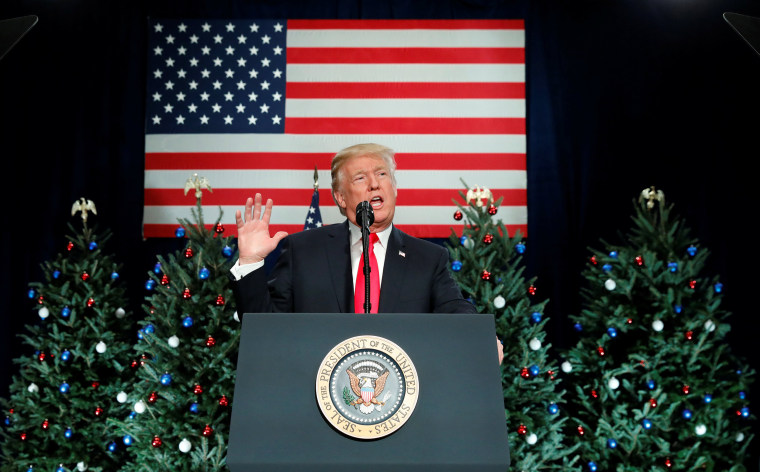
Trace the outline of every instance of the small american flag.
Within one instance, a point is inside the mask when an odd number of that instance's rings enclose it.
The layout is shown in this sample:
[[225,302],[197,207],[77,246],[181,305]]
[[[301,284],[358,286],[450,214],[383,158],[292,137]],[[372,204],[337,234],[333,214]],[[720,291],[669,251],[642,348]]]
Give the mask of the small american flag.
[[322,219],[319,206],[319,192],[316,188],[313,193],[311,203],[307,212],[307,213],[303,229],[307,230],[320,227],[322,226]]
[[[178,218],[189,218],[194,201],[179,190],[190,174],[200,173],[214,183],[214,191],[203,203],[222,206],[226,215],[233,215],[255,191],[275,201],[271,230],[302,231],[303,211],[311,190],[311,171],[316,165],[321,181],[330,181],[330,160],[342,147],[374,141],[396,150],[398,194],[394,225],[417,237],[445,237],[462,223],[452,219],[463,183],[490,188],[495,198],[504,197],[498,214],[511,233],[518,229],[527,234],[525,82],[524,24],[522,20],[241,20],[151,19],[149,24],[143,236],[148,237],[173,237]],[[328,189],[320,189],[324,225],[343,221]]]

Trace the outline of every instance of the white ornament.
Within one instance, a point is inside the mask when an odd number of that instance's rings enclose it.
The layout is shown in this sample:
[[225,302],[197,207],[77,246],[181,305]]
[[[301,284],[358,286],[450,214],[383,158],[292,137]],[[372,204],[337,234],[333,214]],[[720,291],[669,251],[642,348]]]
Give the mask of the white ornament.
[[115,314],[116,318],[121,319],[125,317],[126,313],[124,309],[120,307],[115,310]]
[[141,400],[139,400],[139,401],[135,403],[133,408],[136,413],[141,414],[145,412],[146,408],[146,407],[145,403]]
[[240,319],[237,311],[236,310],[233,316],[234,320],[238,322],[240,322]]
[[568,373],[572,371],[572,365],[569,361],[565,361],[561,364],[561,368],[563,372]]
[[118,402],[123,404],[124,403],[127,401],[128,397],[126,393],[127,392],[122,391],[117,394],[116,398]]
[[97,352],[101,354],[105,353],[107,348],[106,344],[102,341],[100,341],[96,346],[95,348]]
[[616,286],[616,282],[612,279],[607,279],[604,284],[605,288],[609,291],[611,291],[615,290]]
[[715,323],[711,320],[707,320],[704,325],[705,330],[708,332],[713,332],[715,329]]
[[468,237],[465,237],[465,239],[463,243],[463,246],[467,249],[472,249],[472,248],[474,245],[474,243],[472,239]]
[[500,309],[504,307],[506,303],[506,300],[500,295],[494,299],[493,303],[495,308]]
[[530,340],[529,345],[530,349],[535,351],[541,348],[541,342],[538,338],[534,338]]
[[695,427],[695,432],[697,435],[698,436],[702,436],[707,433],[706,432],[707,430],[706,425],[702,424],[700,424]]
[[179,444],[179,450],[184,453],[188,453],[192,448],[192,444],[191,443],[188,439],[184,438]]
[[88,467],[86,463],[82,461],[77,464],[77,470],[81,472],[85,471]]
[[529,445],[533,445],[536,444],[537,440],[538,439],[536,434],[535,433],[531,433],[527,436],[526,441]]
[[742,432],[738,432],[736,435],[735,441],[737,442],[741,442],[743,441],[745,437],[743,433]]
[[39,391],[39,387],[34,383],[30,383],[27,389],[31,393],[35,393]]
[[611,377],[608,382],[608,386],[613,390],[614,390],[618,389],[620,385],[620,381],[615,377]]
[[653,327],[654,331],[659,332],[663,330],[664,328],[664,323],[660,320],[654,320],[652,323],[652,329]]
[[48,308],[43,306],[38,310],[38,314],[41,319],[46,319],[49,315],[50,313]]
[[171,336],[167,341],[169,346],[173,348],[177,348],[179,346],[180,342],[179,338],[175,335],[173,336]]

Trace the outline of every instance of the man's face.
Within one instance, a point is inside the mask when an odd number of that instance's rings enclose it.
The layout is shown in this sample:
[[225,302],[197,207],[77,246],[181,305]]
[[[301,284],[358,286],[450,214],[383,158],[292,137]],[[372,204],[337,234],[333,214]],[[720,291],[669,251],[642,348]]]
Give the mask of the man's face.
[[376,156],[369,155],[352,158],[345,162],[341,170],[341,176],[339,188],[335,193],[337,203],[346,210],[346,215],[351,222],[356,224],[356,206],[363,201],[369,201],[374,213],[374,224],[370,227],[371,232],[378,232],[387,228],[391,223],[394,217],[397,192],[388,166],[383,158]]

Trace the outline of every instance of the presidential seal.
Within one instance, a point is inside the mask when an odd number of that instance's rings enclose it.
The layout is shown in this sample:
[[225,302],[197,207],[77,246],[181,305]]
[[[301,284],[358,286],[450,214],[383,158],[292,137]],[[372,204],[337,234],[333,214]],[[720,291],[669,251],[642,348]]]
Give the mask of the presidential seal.
[[317,374],[316,385],[317,402],[323,415],[334,428],[344,434],[357,439],[376,439],[394,433],[409,419],[416,405],[419,394],[419,381],[415,367],[408,355],[396,344],[386,339],[369,335],[362,335],[345,340],[335,346],[325,357],[321,363]]

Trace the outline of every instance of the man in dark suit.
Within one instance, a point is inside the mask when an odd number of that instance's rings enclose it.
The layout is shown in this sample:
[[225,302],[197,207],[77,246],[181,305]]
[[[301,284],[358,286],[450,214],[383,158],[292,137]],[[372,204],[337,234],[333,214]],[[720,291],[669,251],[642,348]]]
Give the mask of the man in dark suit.
[[[333,159],[331,169],[333,198],[347,220],[341,224],[330,225],[288,236],[284,231],[270,236],[269,225],[273,201],[268,199],[262,211],[262,198],[260,194],[246,200],[244,213],[236,212],[239,259],[232,269],[238,312],[362,312],[363,291],[355,289],[357,277],[362,277],[360,263],[362,252],[361,229],[357,223],[356,208],[360,202],[369,201],[374,214],[374,221],[369,230],[378,236],[372,250],[377,257],[380,295],[375,312],[476,313],[475,307],[463,298],[460,290],[448,270],[448,253],[443,247],[405,234],[392,225],[397,195],[394,152],[387,147],[375,144],[359,144],[339,151]],[[282,241],[281,253],[269,278],[263,273],[264,258]],[[501,346],[497,340],[500,363],[503,356]],[[355,290],[360,295],[361,301],[355,301]]]

